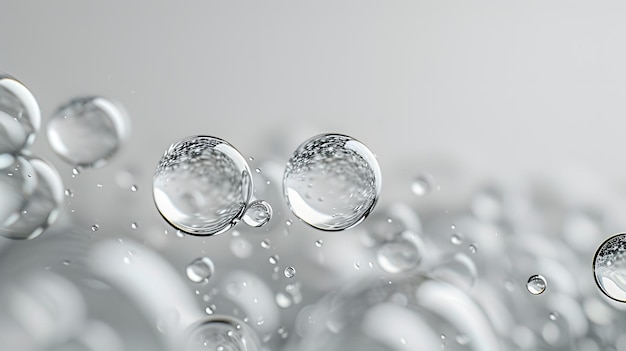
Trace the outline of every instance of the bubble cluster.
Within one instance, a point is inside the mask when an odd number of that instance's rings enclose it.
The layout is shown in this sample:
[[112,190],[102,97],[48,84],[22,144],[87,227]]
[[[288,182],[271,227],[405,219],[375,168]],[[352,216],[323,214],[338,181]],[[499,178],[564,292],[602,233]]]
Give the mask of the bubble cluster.
[[103,97],[91,96],[75,98],[60,107],[51,117],[47,125],[47,137],[53,151],[70,164],[79,168],[94,167],[102,167],[117,152],[121,144],[129,135],[129,122],[126,112],[119,104]]
[[191,235],[207,236],[223,233],[236,224],[243,215],[252,193],[252,180],[249,167],[241,154],[226,141],[211,136],[192,136],[171,145],[159,162],[153,180],[153,193],[156,206],[163,218],[178,229]]
[[283,188],[284,196],[292,212],[306,223],[318,229],[328,231],[338,231],[353,227],[363,221],[373,209],[377,201],[381,188],[381,172],[375,156],[365,145],[349,136],[337,134],[322,134],[309,139],[297,148],[286,167],[283,178]]

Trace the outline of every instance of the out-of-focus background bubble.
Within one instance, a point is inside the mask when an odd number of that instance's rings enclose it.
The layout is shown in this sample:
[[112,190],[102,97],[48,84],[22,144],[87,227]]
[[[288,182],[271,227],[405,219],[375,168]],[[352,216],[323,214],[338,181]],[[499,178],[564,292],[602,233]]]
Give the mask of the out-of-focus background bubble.
[[[73,1],[31,3],[10,1],[0,6],[0,279],[0,349],[21,351],[228,350],[319,350],[625,350],[626,245],[620,236],[608,241],[596,258],[594,254],[607,238],[626,230],[626,167],[619,157],[626,148],[626,45],[626,4],[621,2],[543,1],[500,2],[424,1],[278,1],[200,2],[160,4],[116,1],[100,3]],[[252,200],[262,205],[253,213],[236,213],[226,219],[246,218],[221,235],[190,236],[172,226],[161,216],[153,200],[153,177],[164,152],[174,143],[195,135],[215,136],[233,145],[249,168],[243,178],[232,179],[228,194],[234,198],[253,181]],[[336,177],[337,182],[311,183],[312,191],[341,185],[372,201],[379,180],[383,181],[372,212],[362,223],[342,231],[321,231],[315,218],[333,218],[333,196],[306,195],[307,183],[298,184],[305,212],[291,211],[283,193],[283,174],[295,150],[309,138],[325,133],[339,133],[355,138],[374,154],[383,177],[376,177],[376,167],[346,151],[341,162],[324,160],[311,177]],[[202,199],[168,192],[176,218],[186,219],[185,205],[206,206]],[[338,153],[335,147],[304,157]],[[355,207],[352,196],[340,204]],[[299,167],[299,157],[289,167]]]

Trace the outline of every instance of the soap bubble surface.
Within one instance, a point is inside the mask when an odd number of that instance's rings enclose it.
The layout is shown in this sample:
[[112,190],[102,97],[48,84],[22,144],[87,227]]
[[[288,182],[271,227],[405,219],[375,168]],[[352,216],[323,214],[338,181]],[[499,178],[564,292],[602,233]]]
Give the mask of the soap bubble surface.
[[622,302],[626,302],[626,233],[622,233],[613,236],[607,239],[600,245],[595,254],[593,265],[594,277],[597,285],[605,295],[614,300]]
[[8,75],[0,73],[0,153],[16,153],[33,143],[35,138],[36,133],[40,127],[41,121],[41,114],[40,109],[32,93],[18,80]]
[[47,137],[53,151],[63,159],[72,165],[83,168],[92,167],[102,167],[118,151],[122,142],[129,136],[130,126],[126,111],[117,103],[105,98],[96,96],[94,97],[81,97],[73,99],[62,106],[52,115],[47,125]]
[[159,162],[153,180],[153,193],[156,206],[163,218],[176,228],[189,234],[203,236],[219,234],[228,230],[240,220],[252,195],[252,180],[249,167],[241,154],[226,141],[210,136],[191,136],[171,145]]
[[297,148],[287,165],[283,178],[283,190],[285,198],[292,212],[306,223],[318,229],[329,231],[336,231],[348,229],[362,222],[373,209],[377,201],[382,186],[381,173],[376,157],[364,144],[349,136],[337,134],[322,134],[309,139]]

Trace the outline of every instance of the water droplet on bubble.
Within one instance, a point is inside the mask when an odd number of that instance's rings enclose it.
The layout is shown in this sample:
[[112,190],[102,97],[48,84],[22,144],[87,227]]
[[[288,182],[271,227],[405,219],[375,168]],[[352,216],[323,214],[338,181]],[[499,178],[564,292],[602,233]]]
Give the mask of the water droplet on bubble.
[[245,212],[243,217],[243,221],[248,225],[252,227],[262,227],[270,221],[272,214],[272,209],[270,205],[266,201],[262,200],[255,200],[249,204]]
[[207,282],[214,273],[214,265],[211,259],[207,257],[201,257],[196,259],[192,262],[186,267],[186,274],[189,280],[195,283],[200,283]]
[[284,271],[284,276],[287,278],[292,278],[296,275],[296,271],[295,268],[290,266],[291,267],[286,267]]
[[620,233],[607,239],[600,245],[596,251],[593,262],[593,268],[596,284],[605,295],[614,300],[622,302],[626,302],[626,233]]
[[130,125],[127,115],[123,108],[118,104],[105,98],[104,97],[81,97],[73,99],[62,106],[51,116],[47,125],[47,132],[48,140],[53,151],[68,163],[82,167],[102,167],[118,150],[123,140],[128,137]]
[[39,128],[41,123],[41,113],[38,105],[32,93],[20,82],[16,79],[5,74],[0,74],[0,154],[5,153],[16,153],[34,143],[35,135]]
[[455,245],[460,245],[463,243],[464,239],[464,237],[462,233],[458,232],[451,234],[451,243]]
[[431,176],[426,174],[421,174],[414,178],[411,184],[411,191],[417,196],[423,196],[428,194],[432,191],[433,187],[433,180]]
[[534,295],[538,295],[542,293],[546,290],[547,284],[547,282],[545,278],[541,275],[534,275],[529,278],[527,282],[526,287],[529,292]]
[[94,224],[93,226],[92,224],[91,230],[94,232],[98,231],[100,227],[98,224]]
[[315,242],[315,246],[319,248],[323,246],[324,243],[323,240],[320,239]]
[[377,261],[382,269],[389,273],[397,273],[406,272],[416,268],[421,261],[424,253],[424,244],[421,238],[415,233],[409,231],[405,231],[396,235],[390,240],[383,243],[381,247],[377,250]]
[[160,213],[170,224],[189,234],[205,236],[223,233],[236,224],[242,217],[252,194],[252,180],[249,167],[241,154],[224,140],[208,136],[194,136],[182,140],[170,146],[160,161],[154,176],[153,191],[155,204]]
[[[381,172],[376,158],[366,146],[349,136],[334,134],[323,134],[310,139],[299,146],[287,164],[283,179],[283,189],[285,198],[290,209],[296,216],[315,228],[330,231],[344,230],[357,225],[367,217],[376,204],[381,188]],[[322,197],[325,201],[316,201]]]

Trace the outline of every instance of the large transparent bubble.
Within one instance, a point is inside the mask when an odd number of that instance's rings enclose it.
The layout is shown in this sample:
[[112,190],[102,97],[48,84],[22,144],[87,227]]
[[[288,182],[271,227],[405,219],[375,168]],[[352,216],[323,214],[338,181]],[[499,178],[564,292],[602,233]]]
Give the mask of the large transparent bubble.
[[364,144],[349,136],[337,134],[322,134],[309,139],[297,148],[287,165],[283,179],[283,190],[285,198],[292,212],[306,223],[318,229],[329,231],[337,231],[350,228],[362,222],[373,209],[377,201],[382,186],[381,171],[374,155]]
[[225,232],[237,223],[243,215],[252,195],[252,180],[249,167],[241,154],[226,141],[211,136],[193,136],[182,140],[170,146],[158,164],[153,181],[153,192],[155,204],[160,213],[171,225],[189,234],[203,236],[219,234]]
[[15,153],[32,144],[35,138],[35,134],[39,128],[41,123],[41,113],[38,105],[32,93],[20,82],[16,79],[8,75],[0,73],[0,153]]

